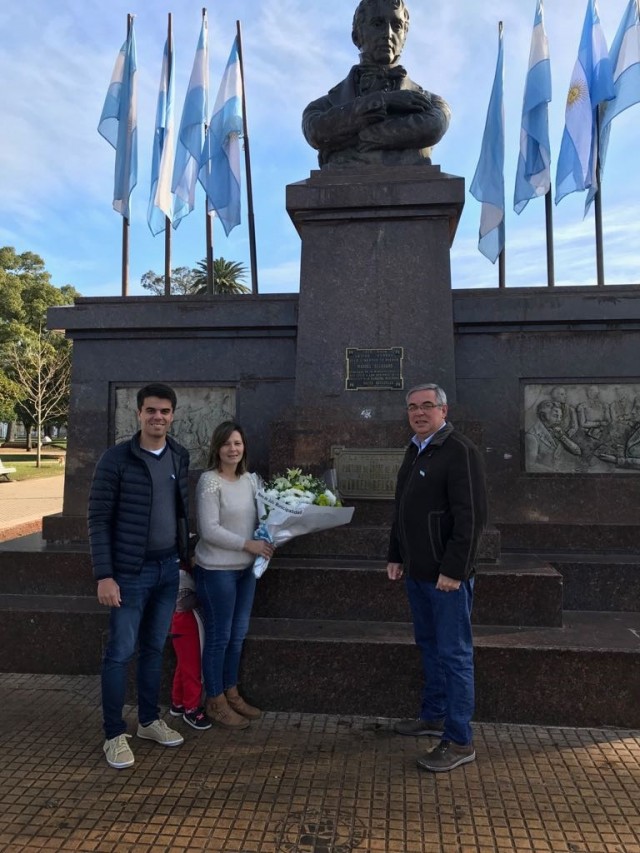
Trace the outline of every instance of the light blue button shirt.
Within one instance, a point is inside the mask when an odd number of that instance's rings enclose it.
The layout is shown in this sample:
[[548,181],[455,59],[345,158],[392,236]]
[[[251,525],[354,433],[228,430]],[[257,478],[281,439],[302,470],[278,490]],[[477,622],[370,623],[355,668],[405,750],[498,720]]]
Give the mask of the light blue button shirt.
[[443,429],[446,425],[446,420],[439,429],[435,432],[426,438],[421,442],[418,437],[415,433],[411,440],[417,447],[420,454],[427,446],[428,446],[436,434]]

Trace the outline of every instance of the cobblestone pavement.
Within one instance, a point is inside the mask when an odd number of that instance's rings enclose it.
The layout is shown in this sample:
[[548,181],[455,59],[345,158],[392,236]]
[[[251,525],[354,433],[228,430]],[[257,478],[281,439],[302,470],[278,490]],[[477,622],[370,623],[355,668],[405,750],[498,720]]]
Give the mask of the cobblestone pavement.
[[[107,767],[102,751],[98,677],[0,674],[0,851],[99,851],[103,853],[167,853],[175,851],[220,851],[224,853],[506,853],[640,853],[640,732],[485,724],[476,725],[477,762],[441,775],[418,771],[414,757],[432,741],[394,736],[390,719],[269,713],[243,733],[229,733],[219,729],[197,732],[178,721],[173,724],[186,736],[184,745],[173,750],[132,737],[136,764],[120,772]],[[131,732],[135,730],[135,709],[127,709]]]

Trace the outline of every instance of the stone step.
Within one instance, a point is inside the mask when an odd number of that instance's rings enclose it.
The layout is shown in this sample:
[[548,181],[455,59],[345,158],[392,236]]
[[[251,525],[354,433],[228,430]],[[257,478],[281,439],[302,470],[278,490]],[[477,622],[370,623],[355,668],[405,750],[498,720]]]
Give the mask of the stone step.
[[[597,553],[550,553],[534,555],[536,559],[543,560],[562,575],[564,590],[563,606],[565,610],[594,611],[640,611],[640,554]],[[505,554],[505,560],[511,562],[513,556]]]
[[[565,612],[564,628],[499,626],[480,626],[475,628],[477,672],[477,721],[599,727],[640,728],[640,706],[636,689],[640,681],[640,613]],[[269,710],[376,716],[415,716],[421,682],[420,656],[414,645],[411,625],[406,622],[382,622],[253,618],[245,647],[241,677],[246,696]],[[98,673],[109,614],[93,597],[0,595],[0,671],[69,674]],[[171,649],[165,656],[163,701],[167,702],[174,661]]]
[[[264,617],[313,618],[405,621],[410,619],[403,583],[393,584],[387,580],[384,562],[360,560],[335,560],[294,557],[277,557],[258,584],[254,613]],[[510,563],[481,563],[478,568],[473,618],[476,624],[539,625],[560,626],[562,617],[562,577],[542,561],[531,561],[519,556]],[[87,547],[54,547],[44,545],[37,535],[16,539],[12,549],[7,542],[0,549],[0,594],[94,596],[95,590]]]
[[73,596],[95,596],[96,584],[93,578],[90,559],[87,546],[48,546],[37,533],[0,543],[0,594],[50,595]]
[[[258,584],[253,613],[258,617],[300,619],[360,620],[365,621],[404,622],[411,620],[404,583],[391,583],[386,576],[386,563],[369,561],[340,561],[280,557],[274,559]],[[480,564],[477,571],[474,599],[473,620],[475,624],[558,626],[562,625],[562,577],[557,571],[543,562],[518,558],[512,563]]]
[[[354,520],[353,524],[295,538],[279,548],[279,553],[285,556],[313,557],[319,554],[326,558],[378,559],[386,559],[389,540],[389,525],[360,525]],[[478,559],[483,562],[495,562],[500,557],[500,533],[496,528],[490,527],[483,534],[479,549]]]
[[[566,615],[564,628],[518,628],[483,626],[475,629],[477,705],[477,720],[551,725],[639,727],[640,707],[636,686],[640,683],[640,614],[576,613]],[[414,646],[410,624],[255,619],[246,646],[242,678],[244,690],[265,707],[326,713],[358,713],[374,716],[415,716],[420,693],[421,671],[418,651]]]
[[640,525],[545,523],[507,523],[499,522],[495,524],[501,535],[502,548],[509,551],[543,553],[547,551],[559,552],[618,553],[635,554],[640,559]]

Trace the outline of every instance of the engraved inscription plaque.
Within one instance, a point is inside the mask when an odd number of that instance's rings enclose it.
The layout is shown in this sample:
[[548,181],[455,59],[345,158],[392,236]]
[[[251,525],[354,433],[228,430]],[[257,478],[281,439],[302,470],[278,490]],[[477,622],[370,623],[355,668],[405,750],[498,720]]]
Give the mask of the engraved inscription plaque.
[[[186,387],[174,386],[178,402],[170,434],[189,451],[191,458],[191,469],[205,468],[208,456],[211,436],[218,423],[234,417],[236,408],[235,387]],[[139,430],[137,415],[136,396],[139,388],[121,387],[115,390],[114,434],[116,443],[129,438]]]
[[396,347],[385,349],[363,349],[350,347],[346,349],[346,372],[345,389],[349,391],[364,390],[401,390],[405,387],[402,372],[403,347]]
[[331,450],[337,478],[337,487],[341,497],[377,500],[393,500],[397,474],[404,457],[405,449],[374,448],[366,449],[354,449],[341,446],[333,446]]

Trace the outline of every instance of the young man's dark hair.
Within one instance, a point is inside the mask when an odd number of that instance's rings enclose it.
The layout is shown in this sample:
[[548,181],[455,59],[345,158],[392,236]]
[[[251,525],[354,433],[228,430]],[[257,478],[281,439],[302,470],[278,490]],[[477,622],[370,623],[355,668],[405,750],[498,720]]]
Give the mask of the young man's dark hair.
[[140,411],[142,409],[145,399],[152,397],[156,397],[160,399],[166,399],[170,401],[174,412],[177,405],[177,397],[173,389],[168,385],[161,383],[151,383],[140,389],[137,394],[137,410]]

